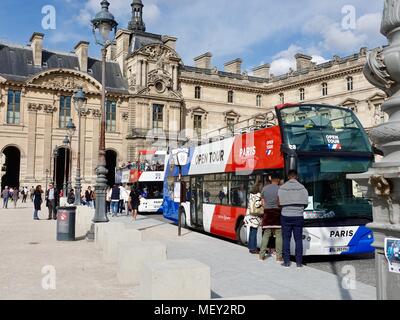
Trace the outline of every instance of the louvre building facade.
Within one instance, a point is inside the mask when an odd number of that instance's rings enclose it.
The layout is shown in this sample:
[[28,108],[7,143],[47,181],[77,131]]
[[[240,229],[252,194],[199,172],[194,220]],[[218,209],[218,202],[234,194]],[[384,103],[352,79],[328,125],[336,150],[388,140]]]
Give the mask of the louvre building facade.
[[[385,119],[380,107],[385,98],[384,93],[369,84],[361,72],[366,61],[367,48],[362,48],[356,53],[347,57],[334,56],[331,61],[318,65],[312,62],[310,57],[300,53],[296,55],[297,69],[280,76],[270,75],[270,64],[261,65],[248,73],[242,71],[240,57],[224,64],[224,70],[219,70],[212,65],[212,53],[208,52],[196,57],[190,66],[184,63],[176,50],[177,38],[149,33],[143,21],[143,5],[140,0],[132,2],[132,19],[126,29],[119,29],[114,44],[108,48],[106,71],[107,75],[106,132],[107,166],[109,170],[109,183],[113,182],[114,167],[136,160],[139,149],[166,149],[183,142],[192,143],[221,133],[217,128],[226,127],[235,131],[235,127],[243,124],[256,126],[274,120],[270,113],[275,105],[286,102],[323,103],[344,106],[353,110],[367,129],[379,124]],[[85,111],[82,116],[81,155],[81,171],[84,186],[94,185],[99,143],[101,112],[101,61],[88,56],[89,43],[82,41],[75,45],[73,53],[54,52],[44,49],[44,34],[33,33],[29,47],[0,43],[0,149],[3,155],[2,186],[29,186],[46,183],[55,177],[59,186],[63,182],[62,173],[70,171],[68,163],[75,164],[77,159],[78,133],[73,134],[70,146],[62,145],[67,132],[66,126],[70,118],[78,125],[78,114],[75,109],[72,97],[77,88],[82,87],[88,99]],[[75,165],[71,165],[71,176],[75,177]]]

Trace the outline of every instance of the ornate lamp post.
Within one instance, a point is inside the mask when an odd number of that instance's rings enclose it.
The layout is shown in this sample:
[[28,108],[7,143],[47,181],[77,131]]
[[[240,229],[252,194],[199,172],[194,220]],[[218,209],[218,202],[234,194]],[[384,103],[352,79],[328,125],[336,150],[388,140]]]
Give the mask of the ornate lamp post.
[[75,181],[76,179],[75,190],[75,205],[81,205],[81,177],[80,173],[81,143],[81,119],[82,113],[85,113],[85,109],[84,106],[87,101],[85,94],[80,87],[73,97],[74,105],[76,110],[78,114],[78,146],[77,163],[76,176]]
[[182,167],[186,165],[187,165],[188,160],[189,156],[189,150],[186,148],[182,148],[178,149],[172,150],[173,159],[176,166],[177,165],[179,169],[178,181],[179,195],[179,200],[178,223],[178,236],[181,236],[182,220],[182,207],[181,205],[184,199],[185,195],[185,194],[182,181]]
[[64,175],[63,179],[64,179],[63,187],[63,191],[64,197],[66,197],[68,193],[68,173],[67,166],[69,166],[67,159],[67,152],[69,149],[70,140],[69,139],[66,135],[63,141],[64,151],[65,149],[64,158]]
[[53,152],[54,162],[54,173],[53,177],[54,183],[55,188],[59,191],[58,189],[57,182],[57,161],[59,153],[58,148],[57,144]]
[[369,82],[386,92],[388,100],[383,103],[382,110],[389,115],[389,121],[376,127],[371,132],[371,139],[384,153],[384,157],[381,162],[377,162],[367,173],[356,175],[349,175],[350,179],[356,180],[363,188],[367,196],[373,200],[373,223],[367,225],[374,233],[375,258],[377,279],[377,296],[378,300],[395,299],[400,299],[400,273],[395,273],[385,256],[385,243],[389,238],[400,239],[400,15],[400,0],[385,0],[381,32],[389,40],[389,45],[383,48],[376,49],[369,54],[367,63],[364,68],[364,73]]
[[69,192],[72,188],[72,144],[72,140],[73,136],[76,131],[76,127],[71,118],[70,118],[66,126],[66,128],[68,133],[70,150],[70,157],[68,165],[69,170],[68,171],[68,188],[67,192]]
[[[107,48],[112,42],[115,37],[118,24],[115,20],[114,16],[109,12],[109,7],[110,3],[106,0],[101,1],[102,9],[95,17],[92,21],[93,33],[97,44],[102,45],[102,88],[101,111],[101,121],[100,140],[98,160],[98,165],[96,169],[97,178],[95,187],[96,197],[96,203],[95,214],[93,222],[96,223],[108,222],[105,205],[105,198],[107,186],[107,176],[108,171],[106,167],[105,134],[106,126],[105,120],[106,108],[106,57]],[[112,39],[110,39],[111,30],[114,30],[114,34]],[[92,226],[91,234],[93,232],[94,226]]]

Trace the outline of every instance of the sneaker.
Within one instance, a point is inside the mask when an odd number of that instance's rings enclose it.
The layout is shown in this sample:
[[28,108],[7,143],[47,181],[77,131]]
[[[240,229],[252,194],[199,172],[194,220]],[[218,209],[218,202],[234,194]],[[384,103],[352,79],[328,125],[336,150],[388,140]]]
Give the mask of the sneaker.
[[304,266],[300,263],[298,263],[296,264],[297,268],[301,268]]
[[287,262],[283,262],[281,265],[281,266],[286,267],[290,267],[290,263],[289,262],[285,263]]
[[259,256],[259,261],[265,261],[266,258],[265,255],[263,256]]

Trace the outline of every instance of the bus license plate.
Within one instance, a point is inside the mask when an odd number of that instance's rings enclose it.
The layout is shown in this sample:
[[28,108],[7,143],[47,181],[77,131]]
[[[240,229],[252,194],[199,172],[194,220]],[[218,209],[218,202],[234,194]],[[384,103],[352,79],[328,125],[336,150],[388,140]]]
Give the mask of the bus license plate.
[[329,250],[330,253],[340,253],[349,251],[349,247],[330,247]]

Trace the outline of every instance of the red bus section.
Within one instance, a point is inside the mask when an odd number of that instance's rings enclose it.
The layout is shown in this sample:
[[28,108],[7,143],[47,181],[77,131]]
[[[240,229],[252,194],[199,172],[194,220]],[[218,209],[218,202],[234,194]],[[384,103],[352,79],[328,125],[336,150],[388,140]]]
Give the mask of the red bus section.
[[225,172],[236,172],[273,169],[280,169],[284,167],[284,158],[281,150],[282,140],[279,126],[273,126],[275,127],[266,128],[258,131],[236,136],[234,142],[230,156],[226,166]]

